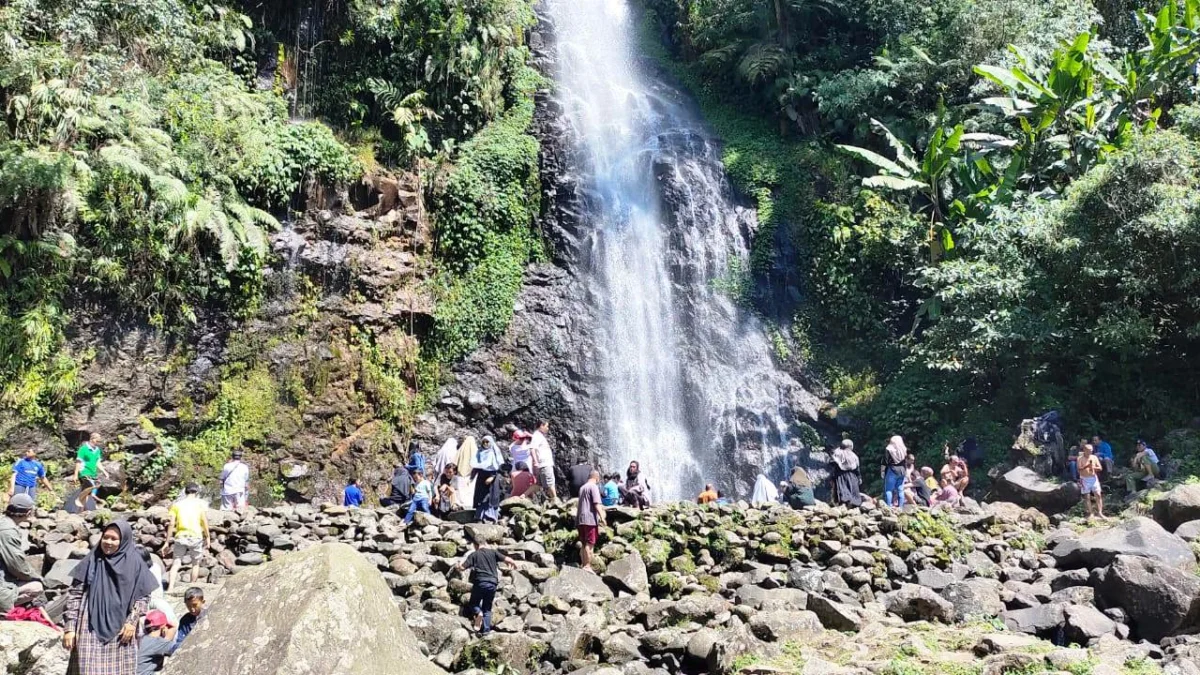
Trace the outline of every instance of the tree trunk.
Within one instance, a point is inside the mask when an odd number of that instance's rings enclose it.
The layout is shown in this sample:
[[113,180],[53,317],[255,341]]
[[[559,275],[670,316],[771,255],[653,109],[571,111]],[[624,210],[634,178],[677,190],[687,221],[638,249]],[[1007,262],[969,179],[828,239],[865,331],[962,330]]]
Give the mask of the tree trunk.
[[774,0],[776,19],[780,43],[786,49],[790,48],[791,44],[788,22],[784,0]]

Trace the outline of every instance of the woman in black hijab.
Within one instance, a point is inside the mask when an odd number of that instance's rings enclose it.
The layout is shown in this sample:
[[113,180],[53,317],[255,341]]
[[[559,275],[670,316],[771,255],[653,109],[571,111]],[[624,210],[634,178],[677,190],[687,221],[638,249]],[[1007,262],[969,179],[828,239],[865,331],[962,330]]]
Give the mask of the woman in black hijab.
[[67,675],[135,675],[138,649],[138,634],[148,603],[149,596],[158,583],[137,551],[131,526],[126,521],[118,521],[105,527],[98,545],[72,571],[72,584],[64,617],[65,624],[64,645],[72,654]]

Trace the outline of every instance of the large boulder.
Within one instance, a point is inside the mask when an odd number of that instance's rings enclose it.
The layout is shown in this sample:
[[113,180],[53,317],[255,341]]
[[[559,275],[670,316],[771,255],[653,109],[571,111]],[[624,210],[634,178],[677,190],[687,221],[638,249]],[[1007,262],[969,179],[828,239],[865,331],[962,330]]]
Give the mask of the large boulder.
[[607,566],[602,580],[616,591],[622,591],[634,594],[646,593],[649,588],[649,579],[646,566],[640,554],[635,550],[628,555],[613,561]]
[[994,489],[999,497],[1024,507],[1032,507],[1048,513],[1055,513],[1067,510],[1079,502],[1081,496],[1078,484],[1044,477],[1028,467],[1020,466],[1006,473],[996,482]]
[[180,651],[168,661],[167,675],[370,675],[387,672],[403,672],[418,675],[438,675],[445,672],[425,659],[379,571],[348,544],[323,544],[290,554],[237,574],[225,584],[219,601],[213,604]]
[[1081,536],[1061,540],[1049,551],[1059,568],[1087,567],[1092,568],[1108,566],[1117,556],[1124,555],[1150,558],[1180,569],[1191,569],[1197,562],[1189,544],[1179,537],[1166,531],[1156,521],[1143,517],[1137,517],[1110,527],[1085,534]]
[[1155,560],[1132,556],[1118,556],[1108,568],[1103,571],[1097,589],[1106,604],[1124,609],[1139,637],[1154,641],[1192,628],[1200,624],[1200,578]]
[[20,673],[24,675],[59,675],[67,670],[68,654],[61,644],[61,633],[51,628],[32,622],[0,621],[0,673]]
[[1010,631],[1048,638],[1054,637],[1065,619],[1064,605],[1055,603],[1040,605],[1028,608],[1002,612],[999,617]]
[[1153,502],[1152,511],[1153,518],[1169,531],[1174,531],[1181,525],[1189,521],[1200,519],[1200,484],[1188,484],[1179,486],[1160,496]]
[[614,594],[599,576],[593,572],[576,567],[564,566],[557,575],[553,577],[546,582],[542,591],[543,595],[557,597],[564,600],[578,604],[588,604],[609,601],[614,598]]
[[997,616],[1006,609],[1001,597],[1002,586],[997,580],[984,578],[972,578],[964,581],[951,583],[942,589],[940,595],[954,607],[954,620],[961,622],[976,618],[985,618]]
[[886,596],[884,602],[888,611],[899,616],[907,621],[940,621],[951,624],[955,619],[955,606],[949,601],[940,596],[931,589],[914,584],[904,584],[896,591]]

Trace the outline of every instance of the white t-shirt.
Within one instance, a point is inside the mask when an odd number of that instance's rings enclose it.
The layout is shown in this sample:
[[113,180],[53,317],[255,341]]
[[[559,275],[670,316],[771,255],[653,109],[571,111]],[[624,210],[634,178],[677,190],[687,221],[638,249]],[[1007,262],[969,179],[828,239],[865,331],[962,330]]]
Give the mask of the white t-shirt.
[[552,467],[554,464],[553,455],[547,439],[541,431],[535,431],[529,444],[529,450],[539,468],[546,467]]
[[514,469],[518,463],[524,463],[528,469],[533,469],[530,461],[531,453],[527,441],[520,443],[515,443],[510,446],[510,450],[512,458],[512,462]]
[[249,467],[244,463],[238,460],[234,460],[227,463],[222,470],[221,478],[223,482],[222,495],[235,495],[247,492],[249,477]]

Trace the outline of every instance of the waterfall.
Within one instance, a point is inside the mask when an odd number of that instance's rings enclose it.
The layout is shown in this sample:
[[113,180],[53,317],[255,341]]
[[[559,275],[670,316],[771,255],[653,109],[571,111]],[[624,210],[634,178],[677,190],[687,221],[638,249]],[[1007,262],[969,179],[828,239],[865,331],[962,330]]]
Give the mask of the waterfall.
[[660,499],[690,498],[710,479],[736,491],[747,491],[755,475],[791,461],[793,426],[800,418],[816,419],[816,399],[776,366],[763,325],[715,287],[735,264],[748,265],[748,240],[757,224],[753,212],[736,204],[723,171],[718,144],[712,140],[687,97],[644,67],[636,54],[634,18],[624,0],[550,0],[544,11],[556,37],[555,92],[569,131],[569,154],[581,177],[582,220],[589,237],[586,276],[593,308],[604,331],[596,340],[604,400],[603,443],[609,466],[620,469],[636,458]]

